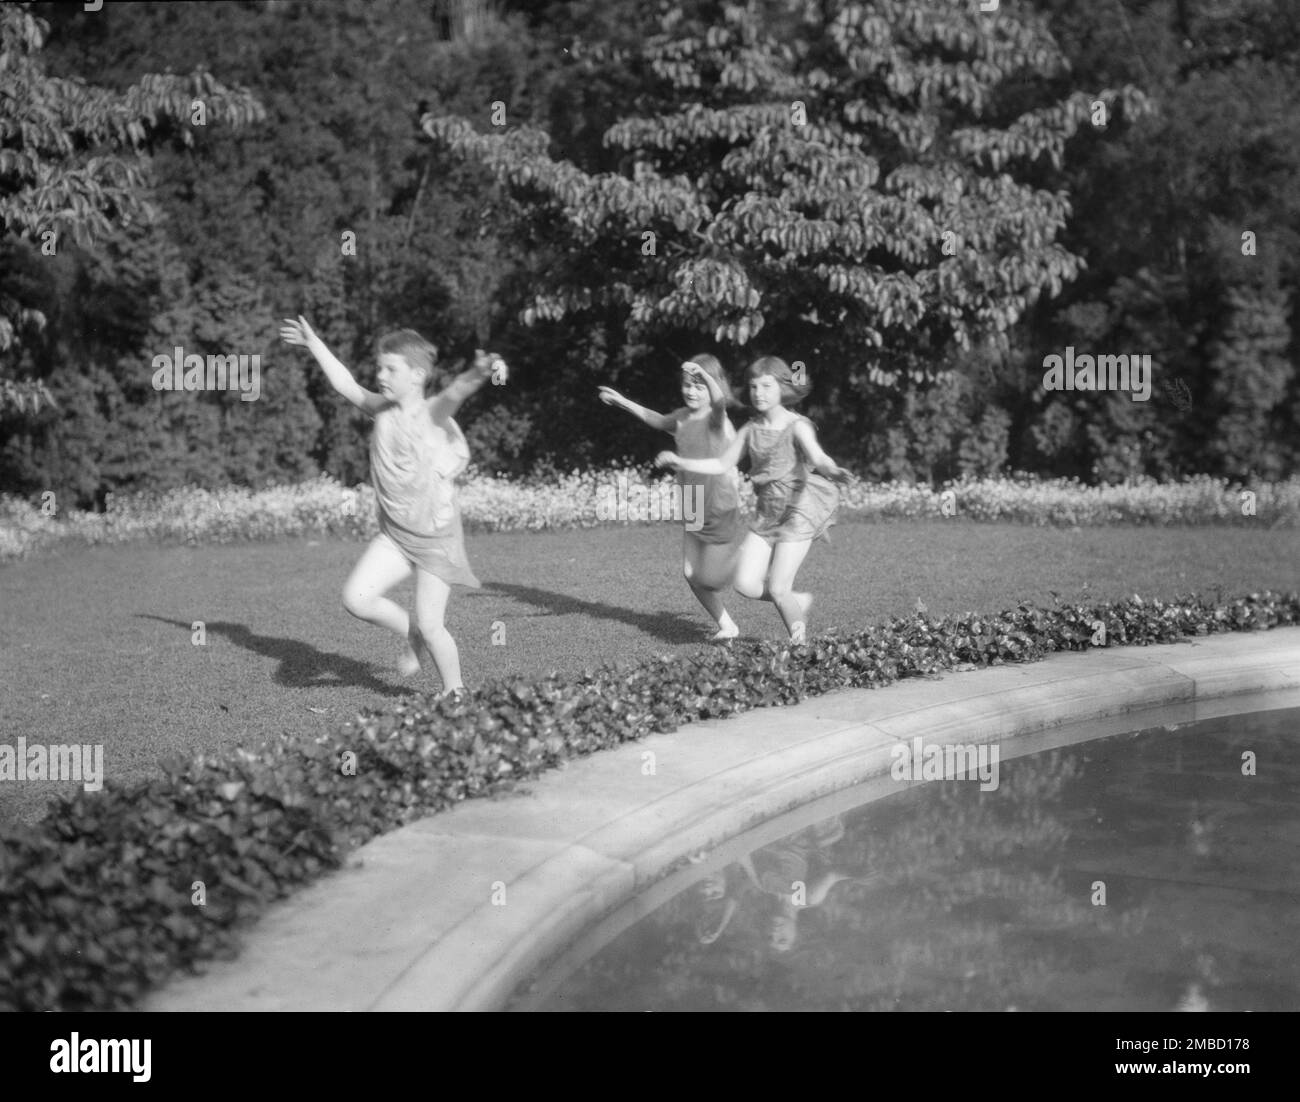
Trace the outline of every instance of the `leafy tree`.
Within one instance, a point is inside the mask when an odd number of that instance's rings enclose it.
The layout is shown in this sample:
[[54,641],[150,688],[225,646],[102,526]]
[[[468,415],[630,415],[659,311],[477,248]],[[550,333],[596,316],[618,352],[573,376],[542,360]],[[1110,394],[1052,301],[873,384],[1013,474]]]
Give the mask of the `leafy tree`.
[[1293,382],[1295,371],[1285,354],[1291,339],[1284,294],[1276,285],[1255,287],[1234,286],[1227,291],[1229,316],[1221,335],[1208,350],[1213,376],[1212,398],[1220,412],[1212,446],[1228,476],[1240,479],[1276,479],[1285,475],[1284,457],[1276,447],[1274,430],[1281,418],[1288,386]]
[[[1013,414],[1013,463],[1060,473],[1116,479],[1142,473],[1163,476],[1199,472],[1245,477],[1295,470],[1300,456],[1300,390],[1294,368],[1300,357],[1295,318],[1300,289],[1300,84],[1294,61],[1300,54],[1300,13],[1286,0],[1190,0],[1177,4],[1111,0],[1099,10],[1058,0],[1038,0],[1079,81],[1139,82],[1158,109],[1128,129],[1099,131],[1078,148],[1075,211],[1062,240],[1088,262],[1086,272],[1054,303],[1042,306],[1015,335],[1026,385],[1007,405]],[[1152,355],[1156,389],[1147,404],[1100,394],[1041,394],[1042,356],[1071,343],[1084,349]]]
[[[65,68],[95,67],[101,79],[118,86],[159,52],[183,65],[210,63],[231,78],[254,88],[267,113],[267,126],[241,132],[213,130],[187,149],[161,151],[155,160],[160,204],[195,285],[215,288],[236,272],[266,289],[265,331],[273,333],[279,316],[306,311],[340,357],[363,375],[373,368],[375,339],[388,328],[412,326],[436,340],[449,367],[487,338],[510,355],[512,340],[503,325],[500,288],[518,260],[519,244],[503,238],[480,215],[489,175],[434,151],[414,123],[419,100],[486,116],[498,99],[513,120],[544,109],[553,55],[516,17],[498,17],[492,4],[461,13],[420,0],[344,0],[329,4],[126,6],[115,12],[111,35],[84,21],[68,21],[54,47]],[[349,482],[366,473],[365,425],[315,372],[307,372],[307,393],[323,424],[308,453],[316,465]],[[497,414],[487,437],[516,445],[520,423],[502,422]],[[480,430],[478,459],[491,459],[492,446]],[[473,420],[487,402],[466,411],[466,430],[474,440]],[[464,19],[474,24],[473,35],[458,31]]]
[[[74,6],[0,7],[0,437],[0,484],[72,489],[81,497],[163,480],[252,482],[321,469],[353,482],[366,474],[365,427],[307,365],[270,345],[278,317],[305,309],[342,358],[365,375],[382,331],[411,324],[436,340],[448,368],[486,341],[512,361],[511,386],[465,412],[475,460],[515,472],[650,453],[594,400],[594,383],[609,381],[651,402],[675,400],[675,362],[695,351],[716,351],[733,370],[765,351],[805,362],[814,383],[811,409],[831,453],[875,475],[935,480],[1006,465],[1104,479],[1205,470],[1253,478],[1300,463],[1300,109],[1300,11],[1284,0],[1005,0],[998,13],[978,13],[976,0],[762,0],[644,4],[635,0],[341,0],[110,7],[93,17]],[[157,393],[148,386],[151,357],[180,343],[196,351],[263,351],[263,399]],[[1157,369],[1151,402],[1098,393],[1044,393],[1042,357],[1064,348],[1151,354]],[[190,125],[189,104],[204,70],[256,91],[264,126]],[[33,164],[53,189],[40,220]],[[150,77],[160,58],[191,77]],[[1106,126],[1092,124],[1095,98],[1108,104]],[[1256,255],[1242,255],[1242,230],[1256,233]]]
[[[751,0],[743,4],[700,1],[659,6],[659,28],[629,61],[641,78],[640,110],[606,129],[603,142],[622,157],[618,170],[593,172],[550,154],[547,134],[528,126],[483,133],[462,117],[428,116],[424,130],[455,153],[490,167],[521,207],[525,231],[541,242],[567,246],[523,314],[526,322],[604,323],[617,337],[657,347],[709,338],[721,347],[766,349],[805,363],[843,415],[870,393],[867,375],[877,365],[932,369],[977,338],[1006,330],[1040,294],[1056,292],[1079,271],[1079,260],[1056,242],[1070,207],[1064,194],[1029,183],[1031,172],[1063,163],[1065,145],[1101,98],[1115,116],[1145,110],[1145,100],[1132,88],[1048,100],[1033,92],[1061,71],[1063,60],[1039,19],[938,0],[810,3],[799,0]],[[827,438],[861,448],[861,425],[846,424]]]
[[[49,27],[24,4],[0,6],[0,247],[15,238],[28,241],[44,255],[52,255],[68,239],[84,247],[113,227],[148,218],[154,209],[148,194],[148,151],[160,140],[193,141],[189,127],[197,101],[210,124],[244,125],[261,118],[261,108],[246,91],[228,89],[200,69],[186,77],[150,74],[120,94],[76,79],[53,78],[45,73],[40,55]],[[4,276],[0,275],[0,413],[12,407],[25,414],[29,401],[35,410],[51,394],[39,381],[13,378],[14,345],[45,325],[42,311]]]
[[[164,230],[163,225],[139,225],[109,234],[93,252],[54,257],[45,267],[60,274],[69,291],[55,296],[49,334],[34,361],[56,402],[17,424],[0,456],[0,480],[22,491],[54,486],[81,502],[102,501],[109,490],[222,485],[232,481],[250,485],[317,473],[311,456],[321,421],[307,393],[304,364],[276,345],[263,322],[269,310],[265,291],[246,275],[226,272],[204,284],[193,283],[184,257]],[[259,400],[244,402],[237,391],[205,393],[154,390],[154,356],[172,355],[178,345],[185,353],[258,356]],[[76,364],[76,370],[54,370],[58,364]]]

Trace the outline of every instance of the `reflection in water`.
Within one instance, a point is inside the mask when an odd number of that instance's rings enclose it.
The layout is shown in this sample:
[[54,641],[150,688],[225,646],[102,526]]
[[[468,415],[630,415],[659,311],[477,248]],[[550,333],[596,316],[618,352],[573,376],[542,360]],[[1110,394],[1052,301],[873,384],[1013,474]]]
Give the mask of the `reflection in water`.
[[766,929],[769,947],[777,953],[789,952],[797,942],[800,914],[825,902],[834,886],[843,882],[868,883],[873,877],[856,877],[835,867],[829,849],[845,836],[845,824],[838,815],[775,844],[751,852],[730,868],[709,875],[699,884],[699,895],[705,903],[695,927],[701,944],[712,944],[720,937],[742,906],[750,907],[763,917],[758,922]]
[[[987,793],[973,782],[941,781],[914,788],[810,827],[706,876],[620,936],[573,975],[544,1003],[546,1009],[915,1010],[1163,1010],[1300,1009],[1300,974],[1292,952],[1300,931],[1300,751],[1294,739],[1300,710],[1213,721],[1187,728],[1111,738],[1004,763],[1001,786]],[[1246,749],[1269,767],[1244,776],[1241,765]]]

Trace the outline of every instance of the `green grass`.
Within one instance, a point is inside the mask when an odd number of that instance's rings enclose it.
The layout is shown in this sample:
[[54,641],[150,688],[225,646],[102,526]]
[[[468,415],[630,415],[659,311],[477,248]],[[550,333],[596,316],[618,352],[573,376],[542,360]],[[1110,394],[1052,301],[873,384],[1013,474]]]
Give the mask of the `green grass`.
[[[0,568],[0,742],[103,743],[106,779],[125,782],[150,776],[162,757],[257,743],[276,730],[307,736],[350,718],[359,708],[439,685],[432,672],[406,682],[391,670],[399,651],[397,638],[350,617],[340,608],[340,589],[364,544],[330,540],[167,548],[140,545],[61,553]],[[933,615],[1012,607],[1024,601],[1050,605],[1052,590],[1070,599],[1113,599],[1133,593],[1163,598],[1221,587],[1225,596],[1264,588],[1300,590],[1300,557],[1296,532],[1221,528],[1034,528],[950,520],[843,523],[833,530],[833,545],[814,547],[799,580],[817,596],[810,629],[853,628],[914,610],[919,597]],[[466,542],[483,591],[455,591],[448,616],[470,686],[493,677],[563,671],[698,647],[714,629],[680,577],[680,531],[664,526],[471,536]],[[0,782],[0,824],[33,823],[49,798],[71,784]],[[745,634],[777,639],[785,637],[774,607],[731,596],[727,604]],[[206,624],[207,646],[191,645],[191,622]],[[505,646],[491,644],[496,621],[505,625]],[[409,582],[393,594],[409,605]]]

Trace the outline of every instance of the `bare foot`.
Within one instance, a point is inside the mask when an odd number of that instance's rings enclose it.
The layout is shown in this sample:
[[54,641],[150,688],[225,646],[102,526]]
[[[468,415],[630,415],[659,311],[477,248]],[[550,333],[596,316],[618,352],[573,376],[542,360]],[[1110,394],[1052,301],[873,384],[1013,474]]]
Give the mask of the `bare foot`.
[[407,637],[407,641],[398,665],[398,671],[403,676],[412,676],[420,671],[421,664],[419,656],[419,649],[422,644],[422,639],[417,626],[412,622]]
[[738,626],[733,624],[728,628],[722,628],[711,637],[711,641],[723,641],[737,638],[740,634]]
[[791,625],[790,630],[791,643],[804,644],[806,640],[806,624],[809,612],[814,599],[810,593],[791,594],[799,609],[799,619]]

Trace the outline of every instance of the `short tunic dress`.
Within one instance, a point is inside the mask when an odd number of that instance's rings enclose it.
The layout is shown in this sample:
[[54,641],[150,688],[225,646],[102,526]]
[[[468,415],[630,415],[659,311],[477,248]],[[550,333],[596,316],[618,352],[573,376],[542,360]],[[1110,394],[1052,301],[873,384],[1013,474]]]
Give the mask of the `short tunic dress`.
[[454,479],[469,465],[469,447],[458,425],[448,417],[444,428],[434,423],[426,403],[418,417],[405,416],[399,406],[387,407],[376,414],[370,452],[372,480],[376,493],[379,530],[413,566],[433,574],[448,583],[480,588],[481,584],[470,568],[465,552],[461,520]]
[[[702,498],[702,526],[697,529],[688,522],[687,531],[703,542],[711,544],[729,544],[743,532],[735,470],[719,475],[707,475],[678,470],[677,480],[682,489],[684,511],[689,511],[695,502]],[[722,449],[717,447],[717,438],[723,435],[710,432],[707,418],[694,420],[684,417],[678,421],[674,435],[677,454],[686,459],[715,459]]]
[[747,451],[750,462],[750,475],[757,495],[757,514],[750,527],[753,532],[770,544],[827,538],[827,531],[835,522],[834,516],[839,502],[839,492],[835,484],[808,467],[794,438],[794,427],[799,422],[812,423],[800,415],[795,415],[783,429],[770,428],[756,421],[750,421]]
[[811,880],[808,849],[793,840],[758,849],[750,857],[761,891],[789,899],[798,882],[806,883]]
[[815,878],[809,874],[823,868],[829,859],[826,849],[844,836],[843,821],[837,816],[800,831],[786,839],[755,851],[750,858],[761,888],[765,891],[788,897],[794,889],[794,882],[809,883]]

